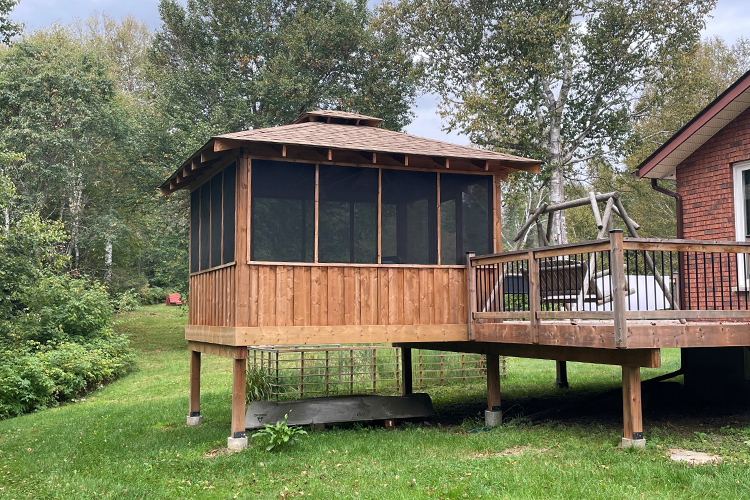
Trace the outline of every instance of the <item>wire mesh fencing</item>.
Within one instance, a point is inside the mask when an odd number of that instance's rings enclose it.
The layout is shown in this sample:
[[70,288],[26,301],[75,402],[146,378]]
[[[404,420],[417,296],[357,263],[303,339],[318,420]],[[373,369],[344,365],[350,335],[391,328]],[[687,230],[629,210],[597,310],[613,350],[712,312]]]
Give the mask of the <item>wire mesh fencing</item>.
[[[295,399],[352,394],[387,394],[400,392],[402,387],[402,361],[400,349],[388,346],[336,346],[264,347],[249,347],[248,362],[252,379],[261,380],[266,387],[262,392],[272,399]],[[417,389],[482,380],[486,377],[486,367],[483,355],[414,349],[412,359],[413,388]],[[500,371],[503,378],[506,374],[506,359],[501,357]]]

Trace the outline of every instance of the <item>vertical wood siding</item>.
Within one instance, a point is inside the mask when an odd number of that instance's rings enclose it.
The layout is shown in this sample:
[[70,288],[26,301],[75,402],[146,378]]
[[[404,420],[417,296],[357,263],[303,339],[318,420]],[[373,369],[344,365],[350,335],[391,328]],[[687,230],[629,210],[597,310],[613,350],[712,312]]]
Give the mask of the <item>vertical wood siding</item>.
[[215,270],[204,272],[190,276],[189,281],[189,324],[194,325],[229,326],[236,326],[236,266],[232,265]]
[[[251,326],[306,326],[373,325],[462,324],[466,324],[466,273],[464,269],[439,267],[425,268],[330,266],[249,265],[249,306],[246,310],[247,317],[239,318],[239,323]],[[212,321],[200,307],[195,317],[191,306],[191,324],[210,324],[196,321]],[[194,279],[211,273],[191,277],[191,298],[196,297],[200,306],[204,288],[196,288],[197,295],[192,295],[199,280]],[[219,325],[232,326],[227,323],[210,323]]]

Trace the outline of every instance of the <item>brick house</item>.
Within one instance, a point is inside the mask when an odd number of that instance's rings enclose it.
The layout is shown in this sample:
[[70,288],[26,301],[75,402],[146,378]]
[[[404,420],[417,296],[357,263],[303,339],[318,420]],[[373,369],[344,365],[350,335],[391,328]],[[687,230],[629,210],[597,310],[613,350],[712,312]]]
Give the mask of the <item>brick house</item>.
[[[677,237],[691,240],[750,241],[750,71],[741,77],[638,166],[634,174],[637,178],[650,178],[654,189],[674,197],[677,203]],[[713,349],[694,348],[681,350],[686,387],[709,389],[713,393],[718,386],[731,390],[741,387],[750,388],[750,349],[746,347],[726,347]],[[737,284],[730,293],[722,294],[714,308],[720,309],[731,308],[731,302],[747,305],[750,283],[748,259],[739,258],[718,263],[727,279]],[[692,302],[704,300],[711,304],[712,283],[708,279],[692,297]],[[657,184],[660,179],[676,179],[676,192],[670,192]],[[686,274],[694,271],[699,278],[700,268],[707,262],[683,263]],[[691,309],[691,299],[683,293],[683,308]],[[717,261],[709,261],[708,265],[717,266]]]

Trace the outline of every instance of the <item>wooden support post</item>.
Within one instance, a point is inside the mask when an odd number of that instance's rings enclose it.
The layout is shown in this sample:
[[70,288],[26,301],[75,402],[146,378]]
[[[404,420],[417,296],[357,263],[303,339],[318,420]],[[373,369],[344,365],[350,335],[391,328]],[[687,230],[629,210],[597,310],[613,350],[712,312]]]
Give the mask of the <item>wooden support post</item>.
[[610,233],[610,242],[611,246],[610,255],[610,276],[612,283],[612,308],[613,312],[615,345],[619,348],[627,348],[627,333],[625,297],[627,286],[624,271],[624,263],[623,234],[622,230],[612,230]]
[[402,359],[402,395],[406,396],[413,393],[413,383],[412,360],[412,352],[411,348],[401,347]]
[[530,251],[528,255],[529,297],[530,325],[530,331],[531,337],[530,342],[537,345],[539,341],[538,326],[538,321],[536,313],[540,310],[541,298],[541,294],[539,278],[539,267],[534,252]]
[[640,367],[634,366],[622,366],[623,413],[623,433],[622,446],[627,447],[641,447],[645,446],[645,440],[643,436],[641,393],[641,388]]
[[567,366],[566,361],[556,361],[556,376],[555,387],[561,389],[565,389],[569,388],[567,373]]
[[485,414],[485,424],[489,427],[494,427],[500,425],[502,420],[500,384],[500,356],[496,354],[486,354],[487,385],[487,401],[488,405]]
[[245,415],[246,381],[246,365],[247,361],[244,359],[233,359],[232,406],[231,434],[228,440],[228,448],[231,450],[240,450],[247,447],[247,438],[245,434]]
[[467,298],[468,302],[468,318],[469,340],[473,340],[473,336],[474,314],[477,310],[477,300],[476,277],[476,268],[473,268],[471,264],[471,258],[475,256],[475,252],[466,252],[466,263],[468,282],[467,292],[468,296]]
[[190,368],[189,406],[189,413],[187,419],[187,425],[192,426],[196,426],[202,424],[202,417],[200,413],[200,382],[201,360],[201,353],[197,351],[191,351]]

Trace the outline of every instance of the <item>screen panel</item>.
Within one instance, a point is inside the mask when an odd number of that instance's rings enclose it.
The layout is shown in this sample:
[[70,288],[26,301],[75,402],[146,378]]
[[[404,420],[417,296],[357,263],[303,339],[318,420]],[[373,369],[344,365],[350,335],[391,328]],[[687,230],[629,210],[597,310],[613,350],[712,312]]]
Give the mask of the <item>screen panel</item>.
[[295,262],[312,262],[314,253],[314,212],[315,166],[311,164],[273,161],[267,160],[252,160],[251,198],[252,202],[251,218],[251,259],[258,261]]
[[236,165],[234,163],[224,170],[223,199],[223,212],[224,218],[223,225],[224,229],[223,234],[223,248],[222,263],[225,264],[234,261],[235,241],[235,209],[236,187]]
[[206,269],[210,267],[210,183],[204,183],[200,188],[200,270]]
[[195,272],[199,271],[199,249],[200,245],[199,236],[200,206],[200,190],[198,189],[191,193],[190,224],[190,272]]
[[465,252],[472,251],[480,255],[492,253],[492,226],[491,222],[492,206],[492,176],[449,174],[441,174],[440,181],[441,215],[441,264],[465,264]]
[[437,174],[432,172],[422,172],[382,169],[382,261],[386,263],[415,264],[437,264]]
[[221,265],[222,251],[221,245],[222,241],[222,222],[223,218],[222,207],[222,182],[223,176],[221,172],[213,177],[210,181],[211,205],[211,224],[210,235],[211,233],[210,267],[215,267]]
[[378,170],[371,168],[329,166],[321,165],[319,176],[319,262],[362,263],[373,263],[377,261],[377,218]]

